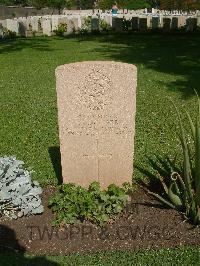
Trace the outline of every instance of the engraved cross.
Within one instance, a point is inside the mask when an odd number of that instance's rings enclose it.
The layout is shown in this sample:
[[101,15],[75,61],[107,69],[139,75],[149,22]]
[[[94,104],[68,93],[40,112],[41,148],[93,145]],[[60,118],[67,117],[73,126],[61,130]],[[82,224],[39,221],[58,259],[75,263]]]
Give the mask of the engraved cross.
[[101,181],[99,180],[100,168],[100,159],[102,158],[106,158],[110,159],[112,158],[112,154],[100,154],[99,151],[99,141],[100,140],[96,139],[96,148],[97,146],[96,150],[96,154],[92,155],[82,155],[85,157],[90,157],[95,158],[97,159],[97,163],[98,177],[98,181]]

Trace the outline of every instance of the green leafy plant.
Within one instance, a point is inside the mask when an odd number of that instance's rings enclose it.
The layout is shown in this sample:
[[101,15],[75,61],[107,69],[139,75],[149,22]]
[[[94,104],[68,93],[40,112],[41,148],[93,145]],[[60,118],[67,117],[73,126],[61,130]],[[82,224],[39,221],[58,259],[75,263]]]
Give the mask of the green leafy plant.
[[90,31],[91,33],[91,16],[87,16],[86,18],[85,16],[84,22],[81,28],[80,27],[78,31],[80,35],[85,35],[89,33]]
[[107,32],[111,30],[112,28],[111,27],[105,20],[101,19],[100,20],[100,26],[101,30]]
[[67,32],[67,23],[60,23],[57,28],[58,29],[54,30],[54,33],[58,36],[64,36]]
[[23,162],[18,160],[14,157],[2,157],[0,160],[0,216],[6,216],[12,219],[16,219],[19,217],[32,215],[39,214],[43,212],[43,208],[40,197],[42,190],[37,181],[31,181],[31,172],[23,169]]
[[163,177],[159,175],[158,176],[163,187],[166,195],[167,195],[167,199],[154,192],[148,192],[157,198],[162,202],[170,207],[178,210],[184,213],[187,218],[194,224],[196,225],[200,223],[200,101],[198,97],[198,106],[199,110],[196,119],[195,124],[192,120],[191,116],[186,112],[191,131],[192,138],[191,136],[192,142],[187,136],[185,130],[183,126],[181,117],[175,105],[174,106],[178,115],[179,124],[180,128],[180,132],[179,136],[181,144],[183,155],[183,163],[182,170],[179,172],[171,170],[172,171],[168,185],[165,181]]
[[124,183],[122,189],[114,184],[112,184],[106,189],[108,190],[101,191],[99,182],[94,182],[90,184],[88,190],[82,187],[71,183],[59,186],[59,190],[55,194],[49,201],[49,205],[56,216],[55,220],[53,221],[53,225],[72,224],[79,220],[88,220],[92,222],[97,223],[101,225],[106,222],[114,215],[121,213],[123,209],[126,205],[128,200],[128,193],[130,192],[131,188],[128,183]]

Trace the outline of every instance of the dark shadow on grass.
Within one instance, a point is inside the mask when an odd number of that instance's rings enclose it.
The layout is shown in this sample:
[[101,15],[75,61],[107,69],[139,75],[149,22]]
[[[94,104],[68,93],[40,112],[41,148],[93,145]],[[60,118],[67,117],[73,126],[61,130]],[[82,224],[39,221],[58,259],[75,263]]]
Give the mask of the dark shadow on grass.
[[8,266],[13,265],[42,265],[57,266],[60,264],[53,262],[49,261],[45,256],[41,256],[33,258],[29,258],[25,257],[26,248],[20,244],[13,229],[10,228],[4,225],[0,225],[0,265]]
[[[181,76],[181,78],[174,81],[168,81],[165,77],[165,79],[160,78],[157,82],[166,85],[170,90],[175,91],[177,90],[181,92],[184,98],[187,98],[194,95],[194,89],[200,94],[200,51],[199,47],[200,39],[200,34],[179,34],[120,34],[102,36],[94,39],[97,41],[102,45],[92,51],[100,54],[104,54],[107,60],[114,60],[134,64],[138,66],[142,65],[149,69],[152,69],[162,73]],[[94,40],[92,36],[86,41]]]
[[6,252],[13,252],[18,253],[16,252],[24,253],[26,251],[25,247],[21,246],[16,238],[16,236],[14,230],[4,225],[0,225],[0,254]]
[[22,38],[6,39],[0,40],[0,54],[15,52],[20,51],[24,49],[30,48],[33,49],[40,51],[51,51],[52,49],[50,46],[51,38],[44,37],[40,37],[34,38]]
[[62,184],[63,180],[62,177],[62,173],[61,160],[60,147],[56,146],[52,147],[51,146],[48,150],[50,156],[54,169],[58,182],[58,185]]

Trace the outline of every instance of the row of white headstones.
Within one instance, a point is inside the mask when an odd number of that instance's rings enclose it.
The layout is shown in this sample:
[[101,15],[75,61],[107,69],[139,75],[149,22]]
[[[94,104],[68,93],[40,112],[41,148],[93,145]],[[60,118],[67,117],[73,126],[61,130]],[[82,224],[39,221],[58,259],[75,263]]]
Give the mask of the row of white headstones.
[[[0,20],[0,36],[3,36],[3,29],[6,29],[16,33],[18,36],[29,37],[34,36],[33,32],[34,33],[42,35],[50,36],[54,35],[54,31],[58,29],[58,25],[61,23],[67,23],[67,34],[71,34],[76,32],[84,26],[85,20],[89,16],[87,15],[83,16],[79,15],[53,15],[51,16],[43,16],[21,17],[12,19]],[[110,26],[118,32],[123,31],[123,19],[130,20],[132,21],[132,28],[135,30],[144,30],[148,28],[162,28],[174,29],[186,26],[189,31],[193,31],[196,26],[200,26],[200,17],[190,16],[192,17],[184,16],[176,16],[165,17],[161,16],[157,17],[153,16],[142,16],[136,17],[130,14],[120,14],[114,17],[110,14],[104,13],[99,14],[101,15],[95,15],[89,14],[91,17],[91,31],[95,31],[100,30],[100,20],[103,20]]]

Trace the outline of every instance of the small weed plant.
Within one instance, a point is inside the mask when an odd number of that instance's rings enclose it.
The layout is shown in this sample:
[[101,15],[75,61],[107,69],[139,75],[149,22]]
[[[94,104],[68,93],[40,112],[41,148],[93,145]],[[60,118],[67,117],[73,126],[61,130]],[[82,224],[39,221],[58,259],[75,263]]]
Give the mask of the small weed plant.
[[59,186],[59,190],[55,194],[49,201],[49,205],[55,214],[55,220],[53,221],[53,225],[69,224],[73,224],[78,221],[82,221],[87,220],[101,225],[107,222],[113,216],[121,213],[128,202],[129,194],[132,188],[129,183],[124,183],[123,187],[119,187],[112,183],[106,190],[101,191],[99,182],[94,182],[90,184],[88,190],[78,185],[72,184],[70,183]]

